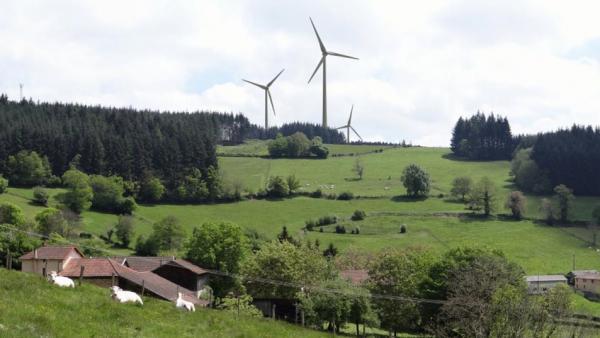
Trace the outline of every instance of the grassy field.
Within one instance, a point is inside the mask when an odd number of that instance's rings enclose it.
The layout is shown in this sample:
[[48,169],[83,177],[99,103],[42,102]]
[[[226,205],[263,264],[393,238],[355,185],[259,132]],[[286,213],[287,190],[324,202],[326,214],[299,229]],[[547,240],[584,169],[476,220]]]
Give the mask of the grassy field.
[[0,337],[243,337],[326,337],[324,333],[308,330],[281,322],[273,322],[272,320],[233,316],[229,313],[213,310],[199,309],[194,313],[178,311],[172,303],[150,298],[144,298],[144,306],[118,304],[110,299],[108,290],[86,284],[74,289],[62,289],[49,284],[39,276],[0,269]]
[[[262,188],[268,176],[295,174],[300,180],[305,191],[312,191],[321,186],[325,193],[350,191],[362,198],[349,201],[341,201],[300,197],[278,201],[252,200],[226,204],[204,205],[141,205],[136,212],[137,221],[136,234],[150,232],[152,223],[168,215],[175,215],[190,233],[194,226],[209,221],[230,221],[255,230],[268,238],[274,238],[284,225],[297,237],[320,240],[323,245],[333,243],[343,251],[350,247],[366,251],[375,251],[387,247],[426,246],[437,252],[460,245],[486,245],[504,250],[508,256],[522,265],[528,273],[551,273],[566,272],[571,269],[574,254],[577,269],[600,268],[600,254],[590,248],[591,232],[584,228],[549,227],[529,220],[517,222],[498,217],[488,220],[458,217],[454,214],[468,212],[463,205],[448,197],[453,177],[466,175],[476,180],[486,175],[498,185],[498,213],[507,213],[501,206],[505,197],[513,187],[509,174],[508,161],[483,162],[459,161],[452,159],[447,148],[390,148],[381,153],[373,153],[359,156],[366,168],[364,180],[354,181],[351,168],[357,157],[334,157],[323,160],[220,157],[220,165],[226,176],[238,178],[253,191]],[[404,191],[399,179],[403,168],[410,163],[418,163],[430,173],[433,183],[432,196],[424,200],[411,200],[403,197]],[[325,228],[323,233],[317,232],[304,233],[302,229],[306,220],[332,214],[347,220],[355,209],[365,210],[370,217],[359,223],[344,221],[350,232],[357,224],[361,231],[360,235],[336,234]],[[83,215],[83,230],[102,235],[115,224],[116,215],[87,211]],[[0,201],[10,201],[22,207],[30,219],[43,208],[30,204],[31,190],[10,188],[9,193],[0,195]],[[575,202],[573,216],[578,219],[589,219],[592,208],[600,199],[589,197],[578,197]],[[540,197],[529,196],[527,216],[537,219]],[[399,234],[400,224],[407,224],[408,234]],[[359,147],[351,145],[339,145],[340,149]],[[59,193],[60,189],[52,189],[51,194]]]

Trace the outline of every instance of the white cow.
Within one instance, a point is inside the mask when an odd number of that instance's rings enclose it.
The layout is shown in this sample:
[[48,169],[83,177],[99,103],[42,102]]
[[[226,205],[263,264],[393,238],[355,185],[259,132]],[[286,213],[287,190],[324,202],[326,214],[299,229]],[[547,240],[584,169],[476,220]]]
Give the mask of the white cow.
[[57,285],[61,287],[69,287],[74,288],[75,286],[74,282],[70,278],[61,276],[58,276],[56,271],[51,271],[50,276],[50,278],[53,283],[53,284]]
[[121,303],[125,303],[129,302],[138,303],[143,306],[143,302],[139,295],[133,292],[129,291],[125,291],[120,288],[121,287],[115,286],[111,286],[110,289],[112,294],[112,298],[115,300],[119,301]]
[[176,301],[176,308],[188,310],[187,311],[195,312],[195,308],[194,304],[190,302],[183,299],[182,297],[182,293],[180,291],[178,294],[178,297]]

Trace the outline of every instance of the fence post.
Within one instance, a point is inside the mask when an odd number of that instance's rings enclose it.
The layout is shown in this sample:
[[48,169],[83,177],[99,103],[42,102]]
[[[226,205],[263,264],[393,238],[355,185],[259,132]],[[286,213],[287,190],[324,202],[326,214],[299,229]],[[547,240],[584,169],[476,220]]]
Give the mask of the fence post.
[[112,285],[110,286],[115,286],[115,274],[113,271],[111,279],[111,283]]
[[141,296],[144,296],[145,288],[145,280],[142,280],[142,287]]
[[86,267],[82,265],[80,268],[79,282],[79,286],[81,286],[84,272],[85,268]]
[[272,319],[275,320],[276,318],[276,304],[272,304]]
[[45,279],[46,277],[47,279],[47,260],[44,260],[44,265],[42,273]]

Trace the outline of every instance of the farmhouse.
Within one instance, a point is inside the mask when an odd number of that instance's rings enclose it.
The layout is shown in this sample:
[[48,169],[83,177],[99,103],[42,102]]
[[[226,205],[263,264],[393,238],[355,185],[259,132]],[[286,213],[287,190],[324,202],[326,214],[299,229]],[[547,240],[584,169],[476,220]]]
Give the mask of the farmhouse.
[[[116,285],[124,289],[170,301],[176,301],[178,297],[178,291],[182,293],[184,299],[200,306],[208,306],[208,301],[198,299],[196,294],[206,283],[209,273],[187,261],[161,257],[86,258],[75,246],[44,246],[22,256],[22,271],[46,276],[50,271],[56,271],[62,276],[77,279],[81,278],[87,282],[102,287],[108,287]],[[186,285],[192,286],[193,290],[187,289]]]
[[600,298],[600,273],[596,272],[597,273],[590,273],[582,274],[575,276],[574,281],[574,286],[576,290],[583,292],[586,296],[594,298]]
[[596,270],[572,270],[574,271],[570,271],[566,276],[569,284],[574,286],[575,284],[575,277],[588,274],[595,274],[600,273]]
[[537,275],[533,276],[525,276],[528,288],[528,294],[545,294],[546,292],[560,284],[567,284],[567,280],[565,276],[561,275]]
[[83,253],[75,246],[42,246],[20,257],[22,264],[21,270],[24,272],[34,273],[46,277],[51,271],[62,272],[68,264],[74,259],[79,259],[84,257]]

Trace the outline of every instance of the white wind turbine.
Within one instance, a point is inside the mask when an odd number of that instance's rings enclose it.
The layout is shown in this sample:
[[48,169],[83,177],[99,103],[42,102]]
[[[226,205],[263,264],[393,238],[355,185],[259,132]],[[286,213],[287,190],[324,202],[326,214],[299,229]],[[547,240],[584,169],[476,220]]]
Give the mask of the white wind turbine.
[[246,82],[256,86],[264,90],[265,92],[265,129],[268,129],[268,101],[270,101],[274,116],[275,114],[275,110],[272,98],[270,91],[270,87],[275,81],[283,72],[286,69],[282,69],[267,85],[263,85],[250,81],[244,79],[242,80]]
[[358,136],[361,141],[363,140],[362,138],[352,126],[351,123],[353,111],[353,105],[352,105],[349,118],[347,124],[343,126],[336,128],[337,129],[341,129],[346,128],[347,133],[346,134],[346,139],[347,143],[350,143],[350,130],[351,130]]
[[322,54],[322,56],[316,68],[313,73],[308,82],[310,83],[312,79],[315,75],[321,65],[323,69],[323,100],[322,123],[322,127],[327,127],[327,107],[326,74],[326,57],[329,55],[347,58],[358,60],[358,58],[338,53],[327,51],[321,39],[313,22],[311,18],[309,18],[312,26],[317,37]]

